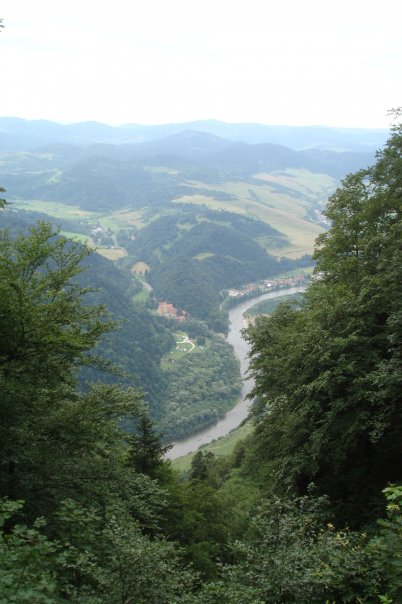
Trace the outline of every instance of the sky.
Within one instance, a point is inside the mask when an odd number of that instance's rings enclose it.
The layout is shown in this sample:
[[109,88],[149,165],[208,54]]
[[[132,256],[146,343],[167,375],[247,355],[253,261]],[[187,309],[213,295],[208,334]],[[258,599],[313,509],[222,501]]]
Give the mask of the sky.
[[0,116],[14,116],[30,119],[45,119],[66,123],[93,120],[115,125],[127,123],[148,124],[175,123],[206,119],[274,124],[388,128],[392,121],[387,111],[402,104],[402,2],[398,0],[338,0],[334,3],[317,0],[113,0],[1,0],[0,15],[5,26],[0,35]]

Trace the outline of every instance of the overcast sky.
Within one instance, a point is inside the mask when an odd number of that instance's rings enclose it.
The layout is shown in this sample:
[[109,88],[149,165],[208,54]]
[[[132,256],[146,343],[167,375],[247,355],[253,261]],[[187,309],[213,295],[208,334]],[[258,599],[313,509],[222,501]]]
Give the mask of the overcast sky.
[[0,36],[0,115],[70,122],[93,120],[114,124],[132,123],[153,124],[213,118],[230,122],[256,122],[271,124],[388,127],[391,121],[386,110],[402,104],[402,2],[398,0],[339,0],[331,2],[312,0],[4,0],[0,4],[0,15],[5,26]]

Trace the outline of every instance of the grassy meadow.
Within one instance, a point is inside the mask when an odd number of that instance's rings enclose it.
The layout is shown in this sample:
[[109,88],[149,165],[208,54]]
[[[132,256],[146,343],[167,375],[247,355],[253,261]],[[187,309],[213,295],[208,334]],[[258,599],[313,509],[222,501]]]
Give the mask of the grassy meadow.
[[[218,456],[226,456],[232,453],[237,443],[247,437],[252,432],[253,428],[251,423],[247,422],[229,433],[229,434],[206,445],[200,448],[204,451],[209,451]],[[191,467],[191,462],[195,454],[195,451],[184,456],[171,461],[172,466],[178,473],[182,474],[188,472]]]
[[[283,233],[290,239],[290,245],[280,248],[275,248],[275,255],[296,258],[313,251],[315,238],[325,229],[310,221],[307,215],[309,207],[320,202],[323,203],[335,186],[335,182],[330,176],[313,174],[303,170],[289,170],[275,175],[258,175],[261,184],[242,182],[229,182],[211,185],[201,182],[193,182],[189,183],[193,188],[208,189],[232,195],[235,199],[227,200],[222,200],[203,194],[185,195],[175,200],[176,203],[188,203],[204,205],[214,210],[221,209],[238,213],[262,220]],[[269,181],[273,184],[279,184],[287,187],[288,192],[284,193],[274,190]],[[273,248],[268,240],[266,244],[267,250]]]
[[115,261],[126,256],[127,255],[127,251],[123,248],[112,248],[100,247],[96,247],[96,252],[103,256],[109,260]]
[[176,342],[175,348],[171,351],[167,353],[162,357],[161,362],[161,367],[164,371],[170,369],[173,363],[187,354],[199,350],[195,343],[189,339],[186,333],[182,332],[176,332],[174,335]]

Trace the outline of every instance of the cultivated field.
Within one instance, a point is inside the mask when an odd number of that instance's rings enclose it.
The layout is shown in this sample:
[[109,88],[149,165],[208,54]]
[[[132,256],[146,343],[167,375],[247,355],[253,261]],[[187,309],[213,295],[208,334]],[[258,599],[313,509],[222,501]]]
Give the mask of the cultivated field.
[[[200,191],[199,194],[185,195],[175,200],[175,203],[188,203],[206,206],[214,210],[220,209],[238,213],[262,220],[286,235],[290,241],[289,245],[279,248],[275,246],[275,241],[268,237],[260,241],[267,251],[273,251],[276,255],[296,258],[313,251],[315,238],[325,229],[312,221],[308,214],[311,208],[322,207],[336,186],[335,180],[328,175],[312,173],[306,170],[289,169],[271,174],[265,173],[256,174],[250,182],[230,181],[219,184],[210,184],[200,181],[191,181],[182,183]],[[141,228],[161,215],[175,212],[170,205],[159,214],[155,214],[144,219],[145,209],[121,209],[107,213],[82,210],[77,206],[50,201],[34,200],[13,202],[14,207],[46,213],[56,218],[74,221],[93,221],[117,234],[120,229]],[[114,260],[125,255],[124,250],[98,249],[99,253]],[[83,236],[69,228],[70,235],[81,240]],[[220,193],[232,196],[230,200],[220,199]],[[181,224],[180,229],[191,228],[191,225]],[[205,190],[211,191],[211,195],[204,195]]]
[[[272,187],[261,178],[261,184],[238,182],[229,182],[219,185],[210,185],[200,182],[187,183],[194,188],[205,189],[222,192],[235,196],[230,200],[223,200],[203,194],[186,195],[174,200],[178,203],[188,203],[204,205],[214,210],[220,209],[235,212],[259,219],[269,224],[286,235],[291,242],[288,246],[281,248],[275,248],[275,254],[297,258],[306,253],[312,253],[315,239],[324,229],[309,219],[307,213],[310,207],[326,200],[330,191],[335,185],[332,179],[326,175],[311,174],[306,171],[289,171],[289,173],[279,174],[275,176],[263,175],[265,179],[274,178],[276,182],[294,190],[294,194],[274,191]],[[267,249],[271,248],[267,241]]]
[[96,247],[96,252],[108,259],[114,261],[126,256],[127,255],[127,251],[123,248],[110,248]]

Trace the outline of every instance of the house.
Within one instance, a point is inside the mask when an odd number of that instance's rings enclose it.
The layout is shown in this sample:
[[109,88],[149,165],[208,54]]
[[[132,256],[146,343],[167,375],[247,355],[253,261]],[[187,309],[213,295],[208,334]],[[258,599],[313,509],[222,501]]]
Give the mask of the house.
[[158,313],[164,316],[176,317],[177,313],[177,309],[171,304],[165,301],[161,301],[158,306]]

